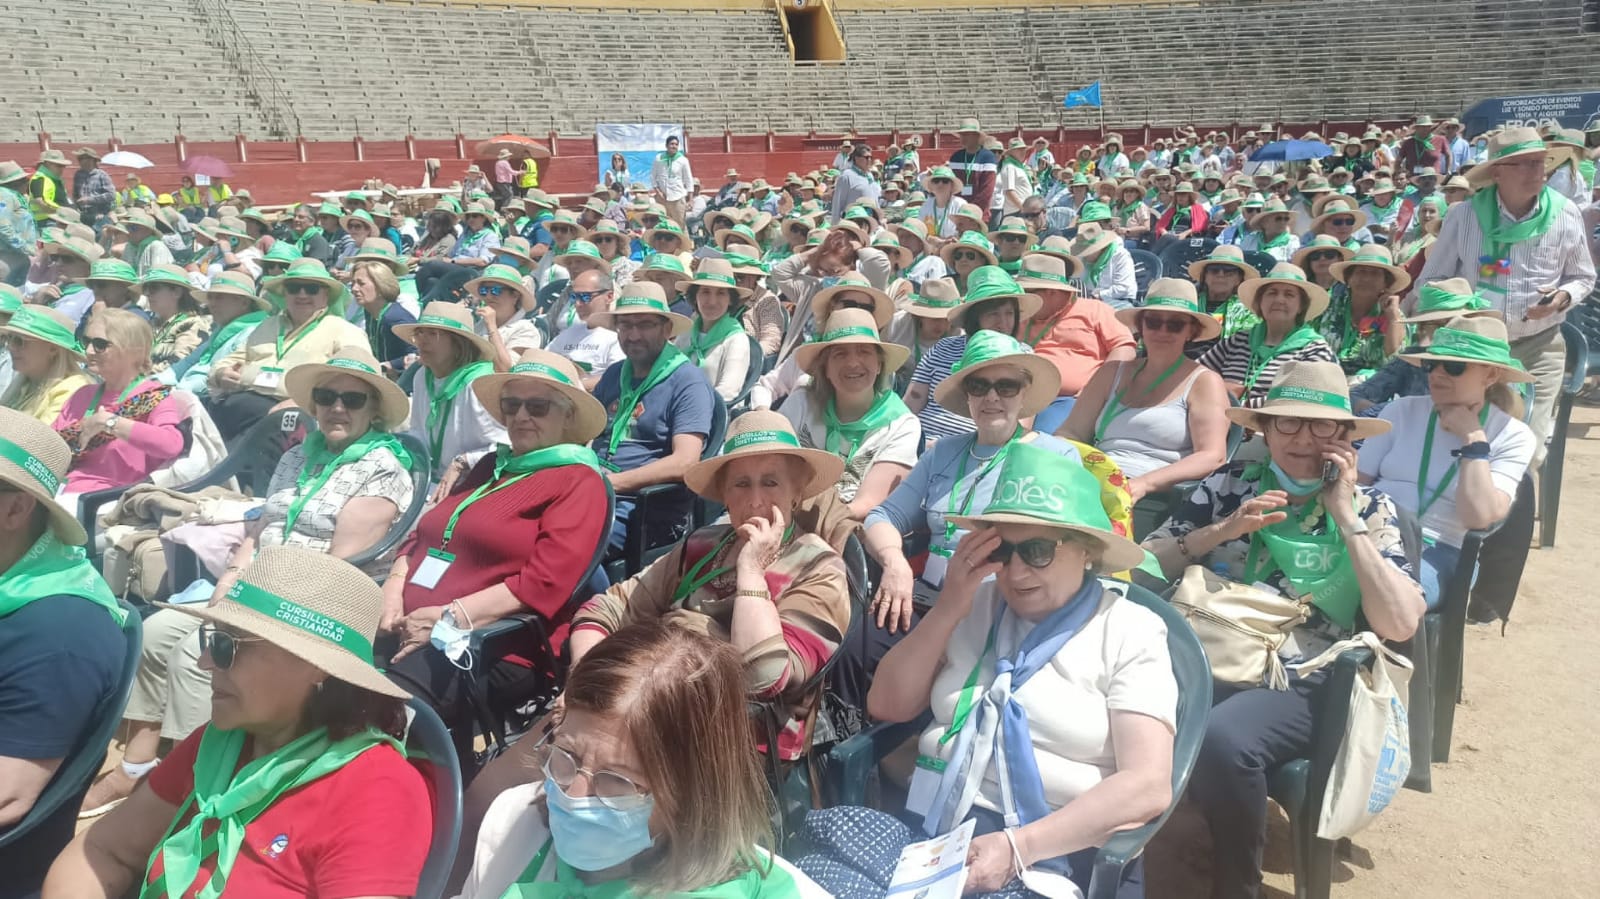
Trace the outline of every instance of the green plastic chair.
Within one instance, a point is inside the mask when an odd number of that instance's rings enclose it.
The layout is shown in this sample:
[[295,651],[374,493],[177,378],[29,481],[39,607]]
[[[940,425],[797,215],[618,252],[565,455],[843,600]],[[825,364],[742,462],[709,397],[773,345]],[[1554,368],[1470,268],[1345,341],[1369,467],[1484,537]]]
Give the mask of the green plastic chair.
[[[1212,699],[1212,676],[1202,646],[1186,621],[1165,601],[1140,585],[1124,585],[1127,600],[1154,611],[1166,625],[1169,651],[1179,689],[1170,804],[1160,816],[1137,828],[1116,833],[1098,850],[1087,899],[1113,899],[1124,868],[1143,852],[1147,844],[1168,818],[1184,792],[1206,730]],[[881,759],[926,726],[930,716],[925,715],[915,722],[875,724],[833,748],[827,757],[824,769],[829,780],[827,795],[835,805],[866,805],[869,784]]]

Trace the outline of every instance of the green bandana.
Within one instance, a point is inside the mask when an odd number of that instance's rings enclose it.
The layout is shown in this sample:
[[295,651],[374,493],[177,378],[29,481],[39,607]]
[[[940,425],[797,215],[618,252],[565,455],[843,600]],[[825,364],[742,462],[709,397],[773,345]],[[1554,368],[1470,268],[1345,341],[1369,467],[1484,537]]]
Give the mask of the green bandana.
[[[52,596],[65,595],[80,597],[106,609],[120,628],[127,616],[99,572],[87,560],[84,548],[63,544],[51,531],[47,530],[22,557],[6,571],[0,574],[0,620],[36,600]],[[10,450],[16,445],[0,439],[0,454],[17,462]],[[36,472],[36,466],[24,466],[31,472]]]
[[690,343],[687,356],[697,366],[703,364],[707,354],[730,336],[742,331],[742,327],[731,310],[717,319],[708,330],[704,330],[704,324],[698,312],[694,318],[694,326],[689,333]]
[[1466,331],[1443,327],[1435,331],[1432,343],[1424,350],[1427,354],[1436,355],[1473,362],[1512,367],[1522,371],[1523,365],[1510,354],[1508,342]]
[[317,430],[308,435],[302,444],[306,461],[297,475],[295,494],[288,508],[283,533],[287,539],[309,499],[329,481],[337,469],[357,461],[376,451],[389,450],[404,468],[409,470],[413,461],[409,453],[395,436],[381,431],[369,430],[336,454],[328,448],[324,432]]
[[632,364],[625,361],[619,372],[619,400],[613,412],[607,454],[602,463],[608,470],[619,471],[612,460],[631,427],[637,410],[646,394],[673,373],[677,367],[689,361],[687,356],[669,342],[662,349],[643,382],[634,386]]
[[[1256,583],[1278,568],[1300,596],[1305,597],[1333,622],[1344,628],[1352,628],[1361,603],[1360,588],[1349,553],[1331,515],[1324,511],[1325,526],[1321,535],[1308,533],[1316,524],[1323,499],[1318,497],[1308,501],[1286,520],[1260,529],[1251,537],[1243,574],[1246,583]],[[1262,491],[1278,489],[1276,478],[1268,468],[1259,475]],[[1260,558],[1264,548],[1268,558]]]
[[1269,347],[1265,344],[1266,324],[1262,322],[1255,325],[1249,332],[1249,346],[1251,354],[1247,377],[1244,385],[1247,396],[1262,374],[1271,362],[1280,356],[1298,351],[1316,340],[1320,339],[1320,335],[1308,324],[1303,324],[1284,338],[1278,345]]
[[549,468],[578,464],[600,471],[599,459],[590,447],[571,444],[558,444],[520,454],[513,454],[510,447],[500,443],[497,447],[492,477],[474,490],[451,512],[442,536],[441,548],[447,548],[459,520],[466,509],[486,496],[506,488],[539,471]]
[[837,417],[835,400],[830,399],[824,410],[825,434],[825,447],[827,451],[843,457],[848,465],[852,463],[864,440],[872,432],[886,427],[903,415],[912,414],[904,402],[890,389],[879,393],[870,408],[858,420],[851,422],[841,422]]
[[1480,258],[1478,284],[1479,290],[1489,290],[1503,295],[1507,292],[1502,279],[1510,276],[1510,251],[1517,244],[1540,239],[1551,227],[1567,200],[1548,187],[1542,188],[1531,216],[1521,222],[1508,223],[1501,212],[1496,186],[1489,186],[1472,196],[1470,202],[1480,230],[1486,255]]
[[1290,242],[1291,236],[1290,231],[1286,231],[1271,239],[1263,239],[1259,240],[1258,248],[1260,252],[1265,252],[1285,246]]
[[[223,893],[244,840],[246,826],[273,805],[281,795],[336,772],[369,749],[385,743],[404,753],[399,743],[374,727],[336,742],[330,741],[326,728],[319,728],[236,770],[247,737],[243,730],[222,730],[208,724],[202,736],[194,764],[194,789],[151,856],[140,899],[183,896],[189,892],[207,859],[215,857],[214,872],[195,895],[199,899],[218,899]],[[190,808],[194,812],[186,824],[178,825]],[[161,859],[161,874],[154,874],[156,858]]]
[[1422,314],[1445,311],[1460,311],[1465,312],[1486,310],[1491,308],[1490,302],[1476,294],[1454,294],[1432,283],[1423,286],[1419,292],[1419,303],[1416,312]]
[[432,371],[424,370],[424,382],[428,390],[429,406],[426,422],[429,439],[430,458],[435,467],[439,467],[444,438],[455,399],[472,381],[479,377],[494,372],[492,363],[485,361],[477,361],[461,367],[445,378],[442,384],[436,385]]
[[241,333],[253,329],[267,318],[267,313],[259,310],[253,310],[229,322],[214,333],[201,350],[193,366],[203,371],[207,369],[218,351]]

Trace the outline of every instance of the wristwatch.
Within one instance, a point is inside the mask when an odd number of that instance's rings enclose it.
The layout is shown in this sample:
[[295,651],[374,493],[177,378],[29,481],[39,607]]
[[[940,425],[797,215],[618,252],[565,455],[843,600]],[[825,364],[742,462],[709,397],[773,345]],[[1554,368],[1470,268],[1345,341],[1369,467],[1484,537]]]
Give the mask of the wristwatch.
[[1340,526],[1340,535],[1347,540],[1356,536],[1370,533],[1370,529],[1367,523],[1364,519],[1357,519],[1355,523],[1347,527]]
[[115,437],[115,427],[120,421],[120,416],[114,415],[106,420],[103,428],[104,432],[108,433]]
[[1452,450],[1452,455],[1461,459],[1472,460],[1486,460],[1490,457],[1491,445],[1486,441],[1477,441],[1467,444],[1457,450]]

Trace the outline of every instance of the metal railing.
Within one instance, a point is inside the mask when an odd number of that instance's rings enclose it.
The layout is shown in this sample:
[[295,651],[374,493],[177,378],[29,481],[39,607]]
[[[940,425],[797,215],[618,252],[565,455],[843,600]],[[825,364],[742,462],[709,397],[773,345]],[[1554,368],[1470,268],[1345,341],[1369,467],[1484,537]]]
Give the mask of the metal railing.
[[203,23],[212,42],[219,47],[242,81],[246,93],[256,104],[269,134],[281,138],[292,138],[299,133],[299,120],[293,109],[292,101],[272,70],[258,55],[223,0],[192,0],[197,19]]

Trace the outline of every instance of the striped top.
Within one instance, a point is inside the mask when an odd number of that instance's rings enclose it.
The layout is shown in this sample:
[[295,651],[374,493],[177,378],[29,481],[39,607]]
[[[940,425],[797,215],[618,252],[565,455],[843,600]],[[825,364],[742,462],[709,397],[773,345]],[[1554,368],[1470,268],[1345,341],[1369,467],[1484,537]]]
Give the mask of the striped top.
[[926,404],[918,416],[921,422],[924,441],[931,441],[974,432],[977,428],[972,420],[948,411],[933,398],[933,390],[947,377],[964,352],[967,341],[966,335],[953,335],[940,340],[923,355],[911,377],[911,382],[927,385],[929,393]]
[[[1249,384],[1251,356],[1250,341],[1251,330],[1243,330],[1217,342],[1198,359],[1199,364],[1214,370],[1229,384]],[[1293,352],[1281,355],[1267,362],[1253,383],[1241,398],[1242,405],[1249,408],[1261,407],[1268,390],[1283,364],[1292,361],[1316,361],[1339,362],[1326,340],[1319,336],[1308,344]]]

